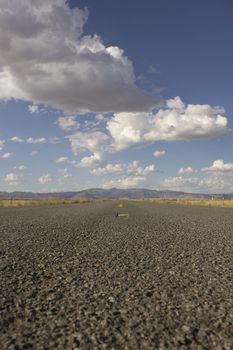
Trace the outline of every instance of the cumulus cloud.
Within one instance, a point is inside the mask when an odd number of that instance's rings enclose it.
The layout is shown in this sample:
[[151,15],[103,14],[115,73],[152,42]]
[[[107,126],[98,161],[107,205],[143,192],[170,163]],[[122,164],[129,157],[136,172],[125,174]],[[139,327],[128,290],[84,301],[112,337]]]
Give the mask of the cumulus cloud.
[[189,166],[185,168],[181,167],[178,172],[178,174],[191,174],[195,172],[193,168]]
[[63,168],[65,169],[59,169],[58,171],[61,175],[62,173],[63,178],[67,178],[72,177],[72,174],[69,173],[67,168]]
[[227,120],[224,109],[219,107],[212,107],[208,105],[186,105],[181,101],[180,96],[167,101],[166,108],[160,110],[154,113],[128,113],[124,112],[120,113],[115,113],[112,119],[107,124],[107,128],[114,141],[114,146],[116,150],[124,150],[131,146],[139,143],[152,142],[162,140],[168,141],[185,140],[190,140],[199,138],[214,137],[220,136],[226,134],[229,130],[227,126]]
[[77,154],[85,150],[89,150],[90,152],[97,153],[101,153],[110,147],[111,142],[111,138],[106,134],[100,131],[82,132],[79,132],[79,131],[69,136],[68,135],[69,142],[70,140],[72,150],[74,154]]
[[[181,101],[180,96],[173,99],[169,99],[166,103],[166,107],[155,112],[135,112],[137,113],[127,112],[115,113],[107,122],[105,131],[88,130],[75,132],[74,134],[67,137],[70,141],[73,152],[76,154],[82,150],[88,150],[93,153],[114,152],[125,150],[134,145],[145,143],[152,143],[156,141],[165,141],[190,140],[202,138],[218,137],[228,133],[227,119],[224,109],[219,107],[212,107],[208,105],[194,105],[190,104],[186,105]],[[158,150],[153,156],[161,156],[165,154],[163,150]]]
[[107,189],[115,187],[124,189],[131,188],[135,188],[139,187],[147,181],[147,177],[145,176],[129,176],[127,177],[123,177],[116,180],[111,180],[105,183],[104,183],[102,187]]
[[107,164],[103,167],[99,167],[95,169],[93,169],[91,173],[95,175],[100,176],[112,174],[118,175],[120,174],[124,174],[127,170],[128,164],[122,164],[120,163],[114,164],[108,163],[110,164]]
[[58,172],[60,173],[60,177],[58,179],[58,183],[61,185],[65,183],[67,179],[72,177],[73,175],[70,173],[69,172],[67,168],[63,168],[65,169],[59,169]]
[[144,135],[149,129],[149,118],[147,113],[119,113],[115,114],[113,118],[109,120],[107,124],[107,128],[114,142],[114,146],[116,150],[122,150],[126,149],[135,144],[140,143],[144,141]]
[[7,152],[3,154],[0,156],[0,158],[5,159],[7,159],[12,157],[16,154],[9,152]]
[[38,178],[38,182],[41,184],[48,184],[52,182],[53,180],[52,176],[49,172],[48,174],[46,174]]
[[23,139],[17,136],[15,136],[11,138],[10,141],[18,143],[22,143],[25,141]]
[[91,168],[95,167],[101,163],[103,159],[103,158],[101,153],[94,153],[94,154],[89,156],[83,157],[79,163],[78,162],[77,166],[85,168]]
[[28,168],[24,165],[20,165],[18,166],[14,166],[14,168],[13,169],[21,171],[25,170]]
[[60,158],[56,159],[56,163],[60,163],[69,162],[69,158],[67,157],[58,157]]
[[[83,34],[83,28],[88,18],[88,11],[69,7],[68,1],[62,0],[14,0],[8,1],[0,0],[0,98],[5,99],[15,98],[34,102],[32,106],[42,104],[63,110],[67,113],[118,111],[143,111],[149,109],[157,104],[157,98],[136,86],[136,80],[132,63],[120,48],[115,46],[106,47],[98,35],[91,36]],[[31,107],[30,112],[36,112],[36,107]]]
[[31,157],[32,156],[36,156],[39,152],[35,150],[35,151],[30,152]]
[[97,114],[95,117],[96,120],[101,121],[105,121],[106,120],[106,116],[102,114]]
[[5,146],[5,141],[4,140],[0,140],[0,150],[2,150]]
[[38,105],[33,104],[28,106],[28,110],[31,114],[38,113],[39,112],[39,108]]
[[45,143],[47,142],[46,138],[42,137],[38,138],[29,137],[27,140],[27,143],[32,144],[36,144]]
[[49,138],[48,142],[52,144],[59,144],[61,141],[59,137],[52,137],[50,138]]
[[118,187],[119,188],[128,188],[139,187],[148,180],[148,175],[156,171],[155,165],[151,164],[144,167],[140,166],[138,161],[132,161],[134,162],[125,163],[107,164],[103,167],[100,167],[92,170],[91,173],[98,176],[110,175],[121,176],[120,178],[115,179],[105,182],[103,185],[104,188]]
[[165,179],[161,182],[161,186],[172,190],[181,190],[199,192],[201,191],[205,193],[206,192],[210,192],[214,193],[220,191],[226,190],[229,191],[233,184],[233,180],[229,178],[225,178],[220,176],[204,177],[205,178],[194,177],[192,178],[188,177],[179,176],[177,177],[170,177]]
[[58,124],[60,129],[67,131],[73,130],[78,128],[80,124],[77,121],[75,116],[71,116],[67,117],[59,117],[57,121],[57,125]]
[[166,151],[164,150],[157,150],[153,153],[154,157],[158,157],[156,158],[164,156],[166,153]]
[[179,96],[176,96],[176,97],[172,99],[168,99],[166,102],[166,105],[169,109],[174,110],[178,110],[178,111],[180,110],[181,112],[184,111],[185,107],[185,105]]
[[8,183],[10,185],[16,185],[18,184],[20,180],[20,176],[14,173],[10,173],[6,175],[4,179],[4,181]]
[[233,172],[233,163],[224,163],[224,160],[215,160],[211,166],[209,167],[202,168],[202,171],[207,172]]
[[114,164],[110,163],[105,165],[106,166],[96,168],[91,171],[92,174],[99,176],[107,175],[111,174],[118,175],[123,175],[146,176],[150,173],[156,171],[156,167],[152,164],[147,166],[144,168],[140,166],[138,161],[132,161],[134,162],[124,163],[118,163]]

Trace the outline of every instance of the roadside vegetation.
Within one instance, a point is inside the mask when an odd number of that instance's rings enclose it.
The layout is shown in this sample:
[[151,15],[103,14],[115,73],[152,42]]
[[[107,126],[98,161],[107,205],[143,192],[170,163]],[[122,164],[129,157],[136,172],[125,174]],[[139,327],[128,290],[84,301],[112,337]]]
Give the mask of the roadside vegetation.
[[166,204],[170,204],[189,205],[205,206],[214,207],[218,207],[233,208],[233,199],[228,199],[230,200],[218,198],[216,199],[196,199],[192,198],[188,199],[189,198],[169,199],[163,199],[159,198],[157,199],[149,199],[145,201],[148,201],[158,203]]
[[46,199],[1,199],[0,202],[0,207],[14,207],[35,206],[39,206],[60,205],[73,204],[84,203],[88,203],[100,201],[104,201],[104,199],[98,200],[86,198],[67,199],[59,198],[50,198]]
[[[103,199],[81,198],[72,199],[56,198],[47,198],[45,199],[0,199],[0,207],[14,207],[37,206],[63,205],[83,203],[90,203],[107,201],[111,201],[111,199]],[[228,199],[230,200],[224,199],[207,199],[181,198],[177,199],[173,198],[154,198],[150,199],[143,199],[147,202],[152,202],[162,204],[187,205],[205,206],[214,207],[218,207],[233,208],[233,199]],[[119,201],[117,207],[123,207],[122,201]]]

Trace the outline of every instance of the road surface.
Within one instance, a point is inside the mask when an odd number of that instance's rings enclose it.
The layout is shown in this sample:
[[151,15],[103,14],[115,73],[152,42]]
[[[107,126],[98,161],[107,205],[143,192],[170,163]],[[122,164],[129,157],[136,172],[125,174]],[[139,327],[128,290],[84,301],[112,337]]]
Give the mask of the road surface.
[[[0,277],[1,285],[0,308],[0,349],[133,349],[220,349],[233,350],[233,209],[169,205],[125,201],[120,208],[115,201],[92,204],[79,204],[68,206],[0,209]],[[116,217],[117,212],[128,215]]]

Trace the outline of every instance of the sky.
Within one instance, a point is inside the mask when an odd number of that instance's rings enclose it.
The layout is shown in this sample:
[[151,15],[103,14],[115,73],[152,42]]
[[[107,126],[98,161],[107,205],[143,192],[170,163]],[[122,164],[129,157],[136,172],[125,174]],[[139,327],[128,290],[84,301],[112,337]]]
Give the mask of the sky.
[[147,0],[143,1],[133,0],[69,0],[0,0],[0,191],[33,191],[37,192],[74,191],[95,187],[108,188],[140,188],[163,189],[210,193],[233,193],[233,103],[233,2],[229,0]]

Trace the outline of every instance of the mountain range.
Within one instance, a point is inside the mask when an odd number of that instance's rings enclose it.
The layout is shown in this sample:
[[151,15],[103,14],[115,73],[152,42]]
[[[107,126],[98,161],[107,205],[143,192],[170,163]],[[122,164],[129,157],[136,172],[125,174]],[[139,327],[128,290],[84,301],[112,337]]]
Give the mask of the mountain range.
[[8,192],[0,191],[0,199],[32,199],[57,198],[73,199],[78,198],[88,198],[99,199],[103,198],[110,199],[137,199],[160,198],[210,198],[214,197],[216,198],[233,199],[233,194],[218,194],[190,193],[178,191],[162,190],[131,188],[133,189],[122,189],[114,188],[108,189],[94,188],[77,191],[46,193],[22,192],[18,191],[14,192]]

